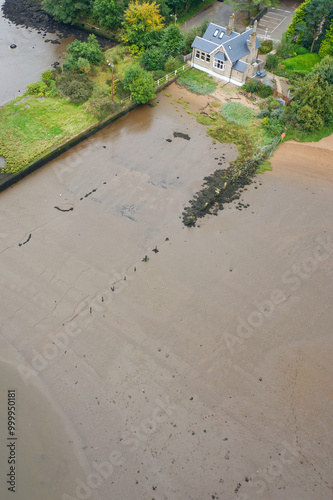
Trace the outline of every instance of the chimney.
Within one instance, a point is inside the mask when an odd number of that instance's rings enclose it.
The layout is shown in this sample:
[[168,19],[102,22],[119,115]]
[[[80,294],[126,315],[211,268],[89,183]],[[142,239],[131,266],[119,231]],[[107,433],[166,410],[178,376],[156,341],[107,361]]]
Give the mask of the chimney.
[[248,48],[251,54],[255,50],[257,35],[256,30],[257,32],[257,21],[256,19],[253,26],[253,30],[250,36],[250,38],[248,42]]
[[235,19],[234,13],[230,16],[229,21],[229,22],[226,32],[227,35],[230,35],[231,31],[233,31],[234,27],[234,23]]

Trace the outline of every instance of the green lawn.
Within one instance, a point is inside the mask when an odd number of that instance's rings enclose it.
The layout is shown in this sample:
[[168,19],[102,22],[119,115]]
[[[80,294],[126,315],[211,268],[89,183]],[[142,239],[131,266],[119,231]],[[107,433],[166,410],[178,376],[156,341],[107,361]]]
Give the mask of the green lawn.
[[193,68],[179,77],[178,82],[186,88],[191,91],[197,94],[204,95],[212,93],[217,87],[217,83],[214,82],[213,77],[202,71]]
[[281,61],[281,65],[283,66],[286,71],[292,74],[303,73],[310,73],[312,70],[315,64],[317,64],[321,59],[318,54],[309,53],[300,55]]
[[69,103],[66,99],[57,97],[43,98],[38,98],[31,96],[22,96],[0,108],[0,155],[4,156],[6,160],[5,172],[17,172],[47,152],[52,148],[96,122],[96,118],[85,111],[84,105],[77,105]]

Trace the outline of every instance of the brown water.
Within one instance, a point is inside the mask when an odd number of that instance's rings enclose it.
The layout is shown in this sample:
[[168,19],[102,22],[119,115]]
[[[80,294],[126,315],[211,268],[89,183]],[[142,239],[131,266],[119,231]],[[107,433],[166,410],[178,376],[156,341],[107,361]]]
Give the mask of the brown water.
[[[0,19],[0,106],[21,94],[25,91],[26,85],[40,79],[41,73],[48,69],[52,69],[51,66],[55,61],[61,62],[61,57],[66,48],[67,44],[71,42],[72,38],[67,38],[60,40],[60,44],[45,43],[44,38],[33,29],[28,29],[16,26],[2,16]],[[56,34],[48,34],[46,38],[54,40],[57,39]],[[18,46],[14,49],[10,48],[11,43]],[[4,1],[0,0],[0,8]]]

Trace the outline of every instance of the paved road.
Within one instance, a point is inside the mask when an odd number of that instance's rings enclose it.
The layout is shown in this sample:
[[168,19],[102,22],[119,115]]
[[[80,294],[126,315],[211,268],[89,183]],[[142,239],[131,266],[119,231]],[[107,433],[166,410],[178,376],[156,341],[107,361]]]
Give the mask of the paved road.
[[[290,23],[296,9],[301,2],[295,2],[295,0],[285,0],[280,2],[279,7],[269,9],[268,13],[261,19],[258,25],[258,34],[260,38],[269,38],[275,40],[281,39],[282,35]],[[207,20],[222,26],[227,26],[230,16],[234,10],[234,6],[217,1],[209,7],[187,21],[183,27],[184,31],[187,31],[193,27],[201,25],[203,21]]]
[[195,26],[199,26],[206,20],[213,22],[221,26],[225,26],[228,24],[229,18],[232,13],[234,9],[232,5],[228,5],[218,1],[210,6],[187,21],[183,26],[184,31],[187,31]]

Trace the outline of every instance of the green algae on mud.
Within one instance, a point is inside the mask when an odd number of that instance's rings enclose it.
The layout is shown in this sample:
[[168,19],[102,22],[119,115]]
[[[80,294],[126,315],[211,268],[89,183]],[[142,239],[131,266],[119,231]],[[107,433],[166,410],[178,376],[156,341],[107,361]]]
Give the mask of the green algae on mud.
[[[230,162],[230,166],[226,169],[218,169],[212,174],[204,178],[204,182],[201,190],[197,192],[184,209],[182,216],[184,225],[188,227],[194,227],[198,219],[202,218],[209,213],[215,215],[224,208],[224,204],[240,198],[240,189],[247,185],[251,184],[256,173],[268,170],[267,160],[281,139],[272,140],[259,125],[258,121],[254,117],[251,121],[248,116],[241,126],[236,124],[234,119],[227,120],[228,113],[223,112],[223,105],[221,115],[212,109],[207,113],[197,115],[197,122],[212,126],[206,131],[213,139],[222,142],[231,142],[236,144],[239,153],[236,161]],[[224,108],[230,107],[227,103]],[[239,208],[242,208],[241,202]]]

